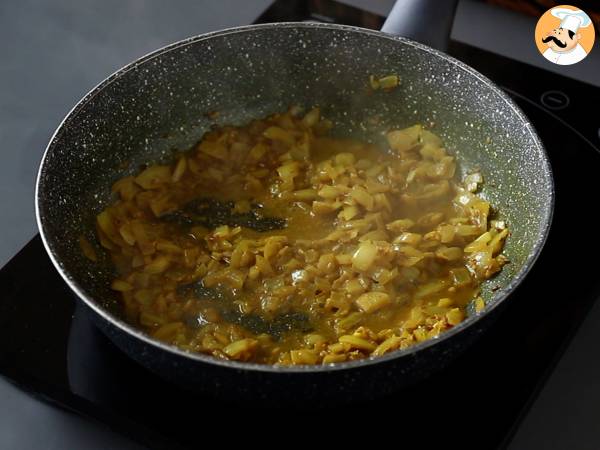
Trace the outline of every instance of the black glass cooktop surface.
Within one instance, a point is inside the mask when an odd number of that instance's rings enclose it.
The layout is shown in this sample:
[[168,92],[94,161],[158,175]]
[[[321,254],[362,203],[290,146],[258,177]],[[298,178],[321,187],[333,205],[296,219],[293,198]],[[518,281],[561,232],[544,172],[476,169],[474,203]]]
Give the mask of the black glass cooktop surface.
[[[218,399],[191,394],[155,376],[125,356],[94,327],[48,259],[38,235],[0,271],[0,374],[35,396],[109,425],[113,429],[151,447],[173,448],[197,446],[204,434],[236,425],[228,431],[257,438],[275,423],[296,431],[299,423],[314,433],[315,425],[336,434],[334,422],[380,432],[397,429],[410,430],[401,443],[412,438],[428,446],[440,446],[486,449],[504,447],[595,299],[600,295],[600,280],[584,255],[600,254],[600,241],[594,237],[594,210],[600,190],[596,177],[600,164],[597,136],[591,121],[577,115],[588,104],[600,104],[600,89],[453,42],[451,53],[483,72],[507,90],[534,124],[549,153],[556,183],[556,209],[550,237],[536,265],[509,301],[502,315],[478,341],[441,372],[393,395],[368,402],[334,408],[302,410],[267,409],[255,404],[230,404]],[[278,2],[261,20],[297,20],[309,17],[377,28],[383,19],[365,13],[367,23],[360,22],[360,11],[330,2]],[[302,5],[301,12],[291,12],[291,4]],[[255,418],[264,426],[256,429]]]

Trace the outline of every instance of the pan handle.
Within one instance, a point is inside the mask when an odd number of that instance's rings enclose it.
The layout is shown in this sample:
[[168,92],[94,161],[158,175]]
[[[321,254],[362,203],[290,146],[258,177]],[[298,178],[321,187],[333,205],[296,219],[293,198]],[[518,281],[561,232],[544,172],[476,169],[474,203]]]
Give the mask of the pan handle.
[[397,0],[394,5],[381,29],[384,32],[409,38],[442,51],[446,51],[447,49],[457,4],[457,0]]

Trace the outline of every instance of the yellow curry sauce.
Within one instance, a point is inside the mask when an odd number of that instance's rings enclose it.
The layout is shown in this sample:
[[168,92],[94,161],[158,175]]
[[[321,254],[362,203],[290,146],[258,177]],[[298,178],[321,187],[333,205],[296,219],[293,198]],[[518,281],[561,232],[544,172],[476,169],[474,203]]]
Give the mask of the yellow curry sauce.
[[[196,147],[180,155],[172,165],[152,165],[137,175],[118,180],[112,188],[119,198],[97,217],[98,240],[111,256],[118,274],[111,287],[121,293],[127,318],[156,338],[189,351],[206,353],[219,358],[270,364],[327,364],[380,355],[431,338],[463,321],[467,304],[474,300],[477,312],[485,306],[477,291],[480,283],[500,270],[506,259],[500,255],[508,230],[503,222],[489,220],[490,205],[475,194],[483,177],[473,173],[460,183],[455,178],[455,160],[446,153],[439,138],[419,125],[387,133],[388,150],[367,143],[326,137],[331,123],[322,119],[316,108],[301,116],[296,109],[239,127],[222,127],[207,133]],[[235,215],[277,219],[285,226],[264,231],[233,224],[207,226],[204,215],[182,222],[172,218],[198,199],[217,199]]]

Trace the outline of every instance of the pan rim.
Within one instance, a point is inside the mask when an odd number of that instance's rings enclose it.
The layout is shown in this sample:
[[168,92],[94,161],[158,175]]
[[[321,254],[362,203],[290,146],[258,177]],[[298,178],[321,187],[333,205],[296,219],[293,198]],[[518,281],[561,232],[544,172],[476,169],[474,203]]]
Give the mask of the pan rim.
[[[555,192],[553,175],[547,152],[535,129],[518,105],[492,81],[466,64],[442,52],[412,40],[379,31],[352,26],[311,22],[281,22],[277,23],[238,26],[186,38],[152,51],[117,70],[94,87],[78,101],[74,107],[66,114],[51,137],[42,157],[36,178],[35,195],[35,210],[37,226],[44,246],[54,266],[70,288],[86,306],[114,327],[147,345],[152,346],[178,357],[225,368],[247,371],[289,374],[340,371],[359,368],[415,355],[421,351],[439,344],[476,325],[480,320],[489,315],[513,293],[535,264],[547,240],[552,223],[555,203]],[[322,29],[351,32],[370,35],[381,38],[394,40],[447,61],[452,65],[483,82],[495,94],[505,102],[518,117],[538,150],[542,160],[543,170],[548,179],[548,190],[549,204],[541,221],[541,228],[531,250],[522,267],[504,288],[496,292],[482,314],[471,315],[458,325],[434,338],[422,342],[378,357],[370,357],[354,361],[323,365],[282,366],[222,360],[204,354],[187,352],[176,347],[158,341],[112,314],[93,299],[79,283],[62,267],[58,257],[54,252],[50,237],[46,236],[44,215],[41,211],[40,191],[43,187],[43,176],[47,158],[56,146],[66,127],[93,98],[116,80],[141,64],[180,48],[212,38],[273,28]]]

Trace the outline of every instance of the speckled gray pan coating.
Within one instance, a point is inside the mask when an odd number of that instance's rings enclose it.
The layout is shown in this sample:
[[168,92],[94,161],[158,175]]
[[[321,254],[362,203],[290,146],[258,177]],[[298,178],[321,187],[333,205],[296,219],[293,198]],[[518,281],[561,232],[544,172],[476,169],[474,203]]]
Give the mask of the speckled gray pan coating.
[[[110,185],[118,178],[137,171],[142,163],[170,160],[173,149],[189,149],[214,122],[206,114],[218,110],[217,124],[240,124],[286,109],[289,105],[320,106],[324,115],[334,121],[336,134],[379,140],[383,131],[419,123],[430,124],[459,162],[462,173],[478,167],[485,177],[484,193],[513,231],[504,251],[511,263],[484,289],[488,312],[496,307],[521,280],[539,253],[549,229],[553,206],[553,183],[547,156],[529,121],[511,100],[488,80],[465,65],[434,50],[408,40],[358,28],[329,25],[292,23],[243,27],[200,36],[171,45],[130,64],[94,89],[71,111],[50,142],[40,168],[37,190],[38,223],[48,252],[66,281],[91,309],[99,322],[104,322],[117,344],[121,333],[129,334],[124,341],[134,342],[177,364],[216,364],[225,367],[272,372],[335,371],[403,357],[448,340],[481,319],[474,315],[441,337],[379,359],[340,364],[333,367],[307,367],[279,368],[213,360],[205,355],[191,355],[153,341],[121,320],[115,296],[108,287],[111,270],[105,261],[97,265],[83,258],[77,239],[82,233],[94,242],[93,217],[111,200]],[[368,94],[368,75],[398,74],[402,81],[397,90]]]

